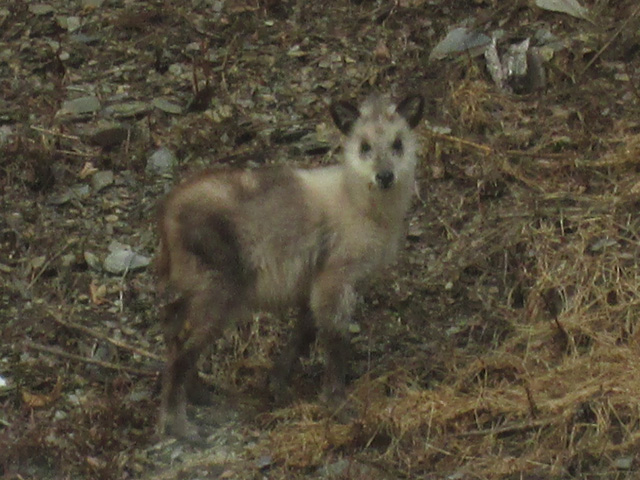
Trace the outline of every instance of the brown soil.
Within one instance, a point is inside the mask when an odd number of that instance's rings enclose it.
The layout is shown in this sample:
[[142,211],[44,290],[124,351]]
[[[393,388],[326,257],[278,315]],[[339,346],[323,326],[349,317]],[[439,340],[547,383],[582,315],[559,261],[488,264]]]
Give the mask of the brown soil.
[[[543,10],[531,2],[363,1],[198,1],[49,0],[46,4],[0,2],[0,376],[7,386],[0,387],[0,473],[11,479],[239,478],[498,479],[636,478],[640,443],[639,253],[640,133],[640,11],[635,2],[581,2],[591,10],[593,22]],[[287,335],[288,322],[263,314],[217,343],[200,367],[220,398],[215,407],[197,407],[190,413],[211,432],[201,446],[157,438],[154,432],[158,403],[158,377],[164,354],[152,268],[110,274],[101,267],[114,239],[151,258],[157,244],[153,222],[156,203],[177,180],[207,165],[222,163],[244,167],[277,162],[314,165],[332,162],[340,140],[326,109],[334,98],[362,98],[374,89],[399,95],[416,90],[428,97],[427,120],[418,130],[423,145],[418,190],[400,263],[362,294],[349,393],[358,415],[342,423],[317,401],[322,359],[315,351],[295,376],[295,403],[278,409],[265,398],[266,371]],[[429,53],[452,26],[472,23],[480,32],[505,31],[498,48],[549,30],[559,42],[544,63],[547,79],[545,89],[515,94],[497,88],[479,55],[429,61]],[[162,146],[178,158],[174,175],[155,175],[146,168],[148,158]],[[113,172],[113,181],[97,188],[96,171]],[[64,102],[94,96],[83,109]]]

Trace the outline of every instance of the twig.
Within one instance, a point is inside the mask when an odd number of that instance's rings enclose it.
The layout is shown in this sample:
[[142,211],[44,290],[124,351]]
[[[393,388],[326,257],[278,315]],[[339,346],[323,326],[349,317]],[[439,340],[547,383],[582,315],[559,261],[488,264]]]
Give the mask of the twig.
[[87,158],[92,158],[96,156],[95,153],[91,153],[77,152],[69,150],[59,150],[56,152],[63,154],[71,156],[75,156]]
[[470,147],[477,150],[481,151],[487,155],[495,153],[495,150],[491,147],[484,145],[479,144],[462,138],[436,132],[430,131],[431,135],[438,138],[454,143],[458,143],[462,145]]
[[552,423],[553,419],[548,418],[530,422],[514,424],[492,429],[478,430],[460,433],[455,436],[460,437],[468,437],[479,436],[496,435],[526,431],[546,426]]
[[572,159],[576,157],[576,153],[551,153],[517,150],[507,150],[501,151],[489,146],[470,141],[462,138],[431,131],[430,134],[435,137],[452,143],[456,143],[480,151],[486,155],[504,155],[534,158],[568,159]]
[[30,128],[41,133],[45,133],[53,136],[57,136],[63,138],[71,140],[79,141],[80,137],[74,135],[64,134],[64,133],[31,125]]
[[536,418],[538,416],[539,410],[533,396],[530,386],[526,381],[524,385],[524,386],[526,393],[529,406],[530,413],[533,418]]
[[604,51],[608,49],[613,42],[622,32],[630,21],[635,18],[640,11],[640,5],[626,19],[603,46],[591,59],[580,73],[578,77],[581,78],[586,72],[595,62],[602,55]]
[[77,243],[75,239],[71,239],[60,249],[46,261],[44,263],[40,269],[33,278],[28,285],[26,289],[31,289],[36,282],[53,261],[64,253],[68,248]]
[[575,343],[573,338],[565,328],[560,321],[557,315],[554,317],[554,321],[565,343],[565,348],[571,351],[571,353],[575,352]]
[[48,353],[65,358],[77,361],[96,365],[113,370],[124,371],[137,375],[152,376],[157,376],[159,372],[150,370],[145,370],[124,366],[91,358],[87,358],[82,356],[66,352],[56,347],[50,347],[42,345],[29,341],[24,341],[23,345],[27,348],[34,350]]
[[108,342],[118,347],[157,361],[163,362],[164,358],[153,353],[112,338],[102,333],[88,327],[69,321],[62,320],[57,314],[52,313],[54,320],[58,323],[66,327],[78,330],[91,336]]
[[574,160],[577,156],[577,154],[572,152],[568,153],[554,153],[540,152],[517,150],[507,150],[503,152],[496,151],[496,153],[502,153],[506,155],[534,158],[540,158],[561,159],[559,160],[569,159]]

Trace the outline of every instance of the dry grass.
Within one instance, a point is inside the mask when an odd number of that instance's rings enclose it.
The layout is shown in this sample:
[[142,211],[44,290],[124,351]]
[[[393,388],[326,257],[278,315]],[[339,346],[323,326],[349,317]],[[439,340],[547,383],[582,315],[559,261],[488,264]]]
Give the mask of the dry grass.
[[[362,377],[353,387],[351,401],[359,407],[359,418],[345,425],[311,414],[305,405],[289,409],[287,421],[277,422],[271,433],[269,450],[289,467],[307,467],[324,463],[328,452],[347,452],[406,478],[423,478],[456,472],[460,478],[554,478],[580,477],[597,472],[599,478],[625,475],[616,460],[634,456],[640,445],[640,347],[637,321],[640,316],[638,253],[640,242],[637,202],[640,180],[637,170],[639,136],[620,122],[608,137],[597,140],[612,147],[602,155],[595,154],[583,131],[573,134],[566,122],[542,135],[526,153],[501,148],[500,118],[525,118],[524,104],[506,98],[478,82],[468,81],[451,92],[451,108],[466,131],[484,133],[487,143],[425,134],[426,151],[443,157],[449,175],[476,183],[476,193],[458,202],[448,199],[427,230],[444,231],[449,240],[446,253],[428,267],[431,277],[459,278],[463,269],[473,264],[503,285],[489,299],[480,279],[475,284],[484,309],[479,316],[495,315],[508,327],[488,348],[458,348],[449,353],[443,379],[426,387],[420,379],[420,365],[427,369],[423,359],[407,359],[412,369]],[[482,195],[487,181],[506,183],[507,192],[494,199]],[[528,120],[530,129],[556,121],[551,115]],[[559,146],[554,143],[563,134],[579,143]],[[488,116],[486,105],[500,105],[500,115]],[[464,218],[462,226],[450,220]]]

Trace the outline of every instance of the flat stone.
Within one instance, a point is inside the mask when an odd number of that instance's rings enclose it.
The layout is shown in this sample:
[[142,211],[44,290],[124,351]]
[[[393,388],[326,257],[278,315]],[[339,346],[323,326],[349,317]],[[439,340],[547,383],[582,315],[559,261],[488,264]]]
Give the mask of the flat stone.
[[111,105],[105,109],[105,113],[109,114],[116,118],[126,118],[135,117],[149,112],[151,107],[148,103],[139,101],[132,102],[128,102],[119,104]]
[[445,38],[434,47],[429,57],[430,60],[439,60],[455,54],[460,54],[468,51],[472,56],[475,54],[481,54],[486,46],[491,42],[491,38],[477,31],[469,29],[465,27],[458,27],[448,32]]
[[93,253],[89,251],[84,251],[83,255],[85,260],[85,261],[90,268],[94,270],[99,271],[101,270],[101,265],[98,256]]
[[97,127],[93,132],[88,134],[87,139],[89,143],[105,148],[113,147],[122,143],[129,137],[129,129],[126,127],[118,123],[107,123]]
[[98,98],[94,96],[86,96],[64,102],[61,109],[57,113],[57,115],[79,115],[97,112],[101,108],[101,104]]
[[614,461],[614,465],[616,469],[621,470],[631,470],[631,469],[633,465],[634,457],[632,456],[628,456],[626,457],[622,457],[618,458]]
[[81,3],[84,9],[85,8],[99,8],[103,5],[104,1],[105,0],[82,0]]
[[66,203],[72,200],[81,200],[87,198],[90,194],[90,189],[89,185],[84,184],[75,185],[70,187],[63,192],[52,195],[49,199],[49,202],[54,205],[61,205]]
[[101,37],[96,35],[89,35],[82,33],[73,33],[69,38],[72,42],[84,44],[88,45],[95,44],[99,43],[101,41]]
[[146,267],[150,264],[150,258],[136,253],[131,250],[126,248],[114,250],[104,259],[103,267],[108,273],[121,274],[128,270],[130,271]]
[[114,173],[110,170],[105,170],[103,171],[99,171],[94,174],[91,179],[91,185],[94,192],[98,192],[104,188],[114,183]]
[[62,16],[58,16],[56,19],[58,24],[61,28],[65,29],[69,32],[74,32],[81,27],[81,21],[79,17],[75,16],[68,16],[70,17]]
[[179,105],[162,98],[157,98],[152,101],[154,107],[167,113],[174,114],[183,114],[183,108]]
[[56,10],[51,5],[40,3],[35,3],[37,4],[33,4],[29,5],[29,11],[35,15],[39,16],[46,15],[47,15],[54,12]]

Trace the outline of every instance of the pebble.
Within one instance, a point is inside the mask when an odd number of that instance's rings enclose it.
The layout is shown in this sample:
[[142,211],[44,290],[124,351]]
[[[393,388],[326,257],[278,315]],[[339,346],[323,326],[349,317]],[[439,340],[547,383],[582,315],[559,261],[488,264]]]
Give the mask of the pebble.
[[124,250],[117,250],[110,253],[105,259],[103,263],[103,267],[107,272],[115,274],[121,274],[128,270],[130,271],[143,268],[150,264],[150,258],[136,253],[130,250],[122,249]]
[[73,115],[82,115],[96,112],[101,108],[101,104],[98,98],[94,96],[86,96],[64,102],[61,109],[57,112],[56,116]]
[[157,150],[149,157],[145,170],[149,174],[163,175],[171,172],[172,170],[177,164],[177,159],[173,153],[167,147],[162,147]]
[[104,171],[99,171],[94,174],[91,179],[91,185],[94,192],[96,193],[108,186],[114,183],[114,173],[110,170],[102,170]]

